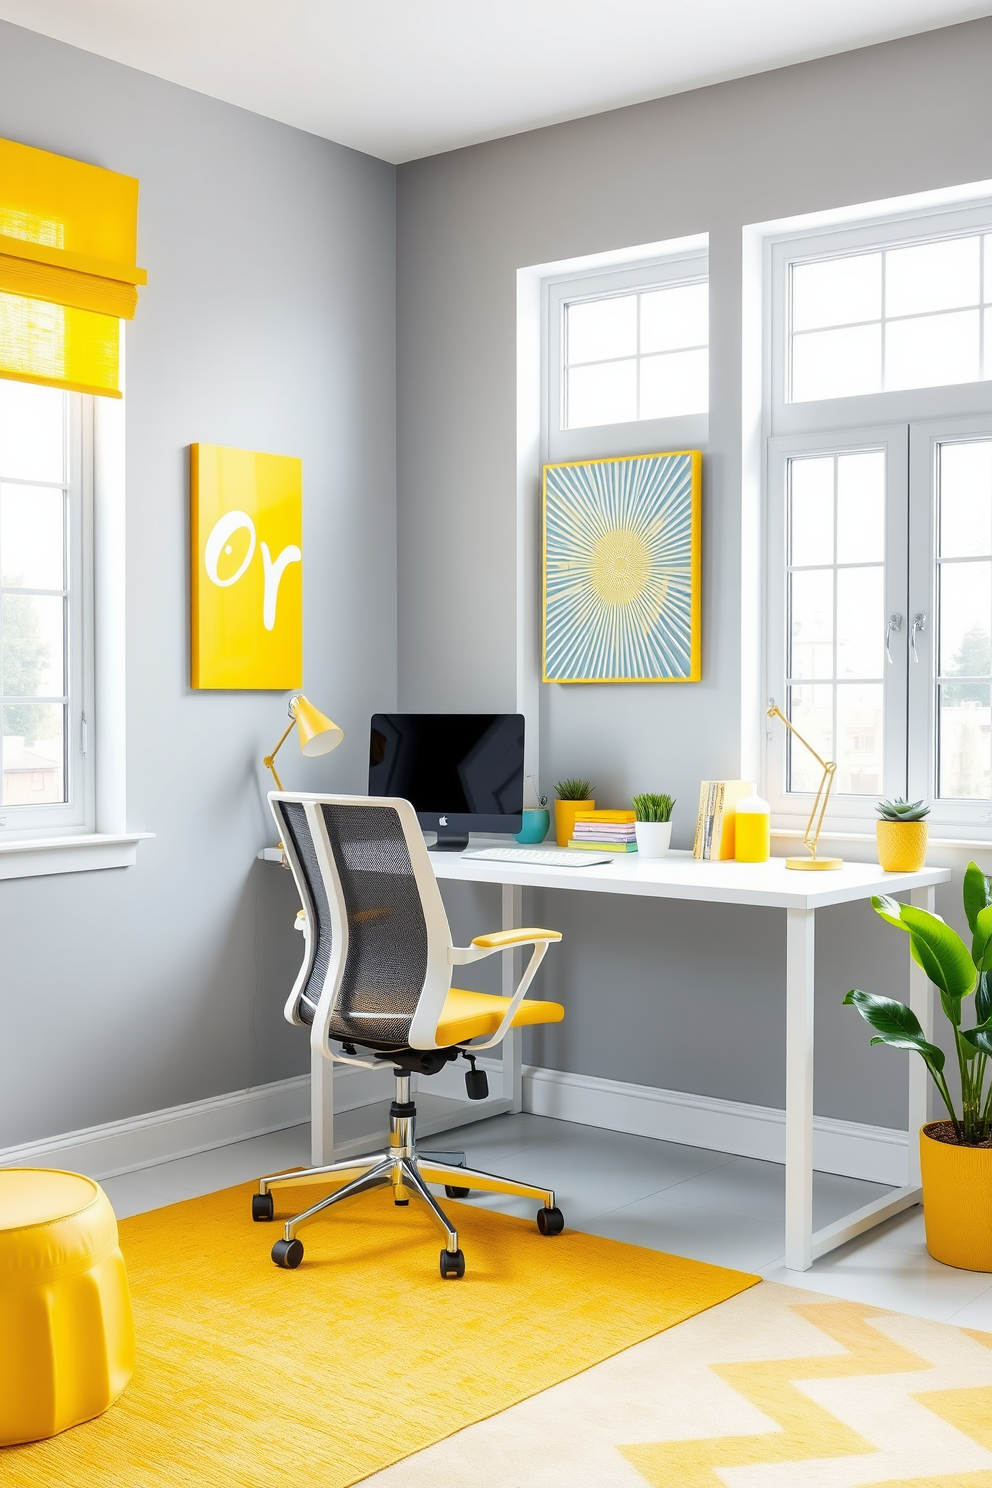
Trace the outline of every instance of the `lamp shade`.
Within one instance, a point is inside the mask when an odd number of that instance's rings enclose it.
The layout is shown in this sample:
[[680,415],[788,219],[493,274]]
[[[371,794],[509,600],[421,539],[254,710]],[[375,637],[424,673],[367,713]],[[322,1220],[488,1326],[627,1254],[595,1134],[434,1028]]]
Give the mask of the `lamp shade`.
[[331,751],[341,743],[344,737],[343,730],[321,712],[303,695],[299,694],[290,701],[290,711],[296,722],[302,754],[307,757],[318,757]]

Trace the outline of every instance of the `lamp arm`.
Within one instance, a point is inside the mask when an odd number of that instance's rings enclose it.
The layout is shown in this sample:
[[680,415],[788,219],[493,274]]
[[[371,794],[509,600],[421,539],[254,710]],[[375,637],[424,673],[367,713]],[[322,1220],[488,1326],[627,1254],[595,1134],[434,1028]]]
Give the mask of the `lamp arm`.
[[836,771],[836,764],[828,761],[824,767],[824,773],[821,779],[807,825],[803,840],[805,845],[815,859],[816,858],[818,841],[823,825],[826,810]]
[[824,761],[775,704],[767,709],[767,717],[777,717],[808,751],[822,768],[823,772],[814,800],[803,838],[804,845],[815,860],[817,856],[818,839],[822,830],[826,811],[837,767],[836,762]]
[[272,773],[279,791],[284,789],[273,760],[297,723],[294,715],[287,727],[276,745],[269,755],[263,756],[263,763]]
[[777,717],[786,727],[802,744],[824,770],[837,768],[821,758],[804,737],[794,727],[791,722],[781,711],[776,704],[767,709],[767,717]]

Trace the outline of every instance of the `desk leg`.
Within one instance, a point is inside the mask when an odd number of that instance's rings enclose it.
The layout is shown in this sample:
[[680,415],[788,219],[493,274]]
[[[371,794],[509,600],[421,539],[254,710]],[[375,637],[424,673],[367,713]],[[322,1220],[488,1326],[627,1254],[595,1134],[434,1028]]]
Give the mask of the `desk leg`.
[[[520,1029],[511,1029],[503,1041],[502,1050],[502,1091],[504,1098],[510,1099],[512,1112],[522,1111],[522,1035]],[[522,891],[519,885],[503,884],[501,888],[502,898],[502,929],[519,928],[522,922]],[[502,952],[501,991],[504,997],[512,996],[516,980],[516,962],[519,954],[511,950]]]
[[[907,1185],[919,1186],[921,1182],[919,1140],[919,1130],[930,1118],[930,1076],[922,1059],[912,1055],[909,1062],[909,1100]],[[910,955],[909,966],[910,1007],[919,1020],[925,1037],[930,1040],[933,1034],[933,987],[922,970]],[[931,886],[911,891],[910,901],[916,907],[935,912],[935,888]]]
[[333,1061],[311,1051],[311,1167],[322,1167],[334,1160],[333,1113]]
[[787,918],[786,1033],[786,1149],[785,1264],[788,1269],[806,1271],[812,1264],[813,1086],[814,1014],[814,937],[815,911],[789,908]]

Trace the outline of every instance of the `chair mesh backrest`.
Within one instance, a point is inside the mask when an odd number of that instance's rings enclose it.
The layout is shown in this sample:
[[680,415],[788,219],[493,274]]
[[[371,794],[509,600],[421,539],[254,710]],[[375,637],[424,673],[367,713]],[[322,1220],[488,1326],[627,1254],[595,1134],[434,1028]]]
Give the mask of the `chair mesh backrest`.
[[324,803],[320,805],[346,908],[349,938],[347,956],[331,1029],[332,1037],[403,1046],[408,1040],[411,1021],[424,984],[428,960],[427,925],[399,814],[389,806]]
[[297,1014],[303,1024],[312,1025],[320,996],[331,960],[332,930],[330,911],[323,879],[304,806],[300,802],[276,801],[275,806],[280,818],[284,843],[288,844],[297,869],[297,884],[304,898],[304,906],[311,929],[311,960],[308,974],[297,1000]]

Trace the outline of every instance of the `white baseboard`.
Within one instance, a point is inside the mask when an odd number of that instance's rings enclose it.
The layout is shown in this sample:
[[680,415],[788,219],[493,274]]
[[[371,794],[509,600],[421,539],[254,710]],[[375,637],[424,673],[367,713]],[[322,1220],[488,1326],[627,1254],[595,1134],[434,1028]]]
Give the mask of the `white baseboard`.
[[[523,1102],[525,1111],[578,1123],[782,1163],[785,1155],[785,1116],[782,1110],[531,1066],[523,1067]],[[814,1117],[814,1165],[818,1170],[899,1186],[907,1182],[907,1132],[821,1117]]]
[[[284,1080],[88,1128],[0,1150],[0,1166],[38,1166],[71,1169],[100,1180],[310,1121],[310,1076],[306,1074]],[[391,1069],[373,1070],[337,1067],[334,1076],[335,1111],[344,1112],[390,1097],[392,1087]]]
[[[0,1166],[65,1167],[101,1179],[309,1122],[309,1074],[0,1150]],[[532,1066],[523,1067],[523,1110],[582,1124],[778,1162],[785,1160],[784,1111]],[[818,1117],[814,1121],[814,1164],[818,1170],[899,1186],[906,1182],[907,1132]],[[392,1071],[337,1066],[334,1075],[335,1111],[344,1112],[390,1097]],[[435,1094],[464,1099],[461,1067],[452,1066],[423,1085]],[[500,1062],[486,1057],[478,1062],[489,1074],[493,1100],[501,1094]]]

